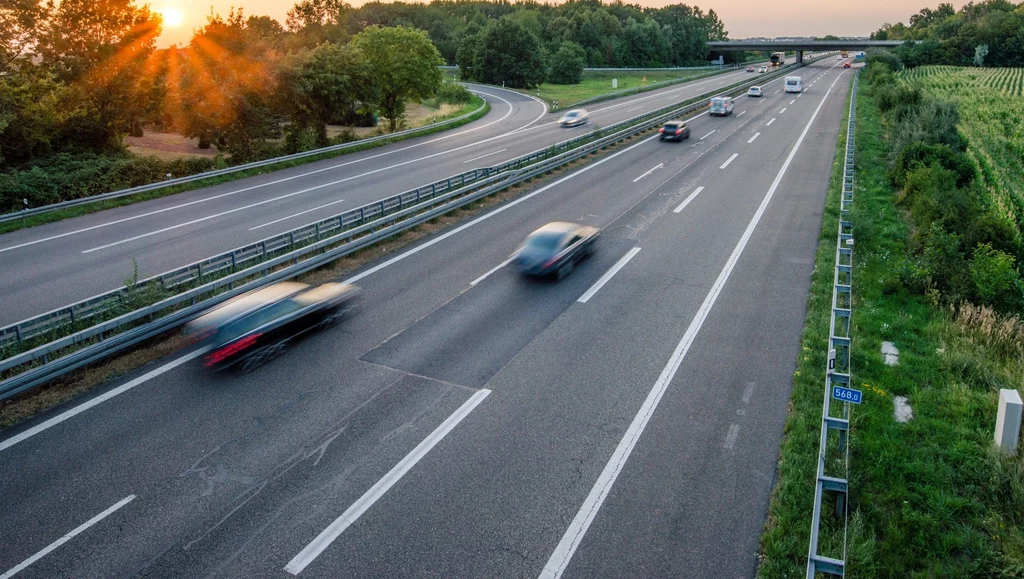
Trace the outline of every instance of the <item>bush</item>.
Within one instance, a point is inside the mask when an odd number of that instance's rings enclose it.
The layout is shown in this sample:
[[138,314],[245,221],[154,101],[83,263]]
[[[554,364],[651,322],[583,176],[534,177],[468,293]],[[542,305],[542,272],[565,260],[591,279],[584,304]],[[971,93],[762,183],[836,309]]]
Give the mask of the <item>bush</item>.
[[563,42],[557,52],[553,55],[549,77],[549,83],[563,85],[578,84],[582,79],[585,62],[586,52],[580,45],[572,42]]
[[460,104],[465,104],[471,102],[472,98],[472,93],[463,86],[450,82],[444,82],[436,93],[436,98],[439,103]]
[[921,142],[911,142],[904,146],[898,153],[895,161],[889,172],[890,180],[900,188],[905,186],[907,173],[920,166],[936,164],[956,174],[956,186],[961,187],[968,187],[975,177],[975,169],[965,154],[955,152],[946,144],[932,145]]
[[971,280],[973,284],[974,296],[978,303],[984,304],[1005,312],[1010,311],[1018,311],[1023,302],[1021,280],[1015,266],[1015,261],[1013,257],[986,244],[981,244],[975,250],[969,267]]
[[925,166],[918,166],[906,175],[904,193],[901,201],[909,207],[912,220],[920,231],[926,231],[934,222],[947,231],[962,235],[966,232],[975,219],[982,214],[984,208],[978,195],[972,190],[956,187],[956,174],[936,164]]
[[957,302],[966,296],[970,277],[966,261],[961,249],[961,241],[959,237],[948,233],[937,224],[933,224],[925,233],[923,246],[922,265],[928,276],[930,286],[936,289],[951,302]]

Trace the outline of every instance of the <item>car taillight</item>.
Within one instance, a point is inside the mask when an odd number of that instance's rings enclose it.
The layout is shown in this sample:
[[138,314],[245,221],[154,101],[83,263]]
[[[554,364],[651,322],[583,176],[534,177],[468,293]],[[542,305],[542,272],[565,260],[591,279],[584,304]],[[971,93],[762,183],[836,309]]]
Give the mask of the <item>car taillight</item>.
[[659,133],[664,133],[664,127],[663,127],[659,129]]
[[246,337],[240,340],[215,351],[205,357],[205,364],[207,367],[212,366],[229,357],[253,345],[263,333],[258,333]]
[[547,268],[553,265],[557,262],[557,258],[553,258],[544,262],[542,268],[546,269]]
[[675,133],[676,135],[680,135],[682,131],[681,128],[680,130],[676,130]]

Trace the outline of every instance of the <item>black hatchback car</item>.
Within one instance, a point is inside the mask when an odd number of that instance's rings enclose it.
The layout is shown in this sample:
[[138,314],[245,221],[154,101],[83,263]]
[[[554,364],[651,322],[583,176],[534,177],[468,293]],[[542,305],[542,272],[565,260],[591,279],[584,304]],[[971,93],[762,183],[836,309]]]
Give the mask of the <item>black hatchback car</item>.
[[303,283],[283,282],[253,291],[228,301],[186,325],[185,333],[210,349],[204,360],[204,365],[215,371],[237,366],[243,371],[248,371],[283,353],[291,340],[308,331],[329,325],[353,307],[360,292],[358,287],[350,284],[328,283],[314,287]]
[[689,138],[690,134],[690,128],[682,121],[668,121],[659,131],[661,140],[673,140],[680,141]]
[[594,245],[598,236],[598,228],[563,222],[552,222],[538,229],[529,235],[523,245],[515,254],[514,263],[517,270],[524,275],[537,276],[555,276],[558,280],[570,274],[577,263],[594,252]]

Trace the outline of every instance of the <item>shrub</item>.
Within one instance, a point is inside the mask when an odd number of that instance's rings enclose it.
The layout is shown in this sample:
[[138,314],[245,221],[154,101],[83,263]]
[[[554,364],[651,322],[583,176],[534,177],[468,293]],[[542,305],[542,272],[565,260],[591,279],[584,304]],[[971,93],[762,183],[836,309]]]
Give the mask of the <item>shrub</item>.
[[460,104],[465,104],[471,102],[472,98],[472,93],[463,86],[450,82],[444,82],[436,93],[436,98],[439,103]]
[[919,166],[936,164],[956,174],[956,186],[961,187],[968,187],[975,177],[975,169],[965,154],[955,152],[946,144],[933,145],[921,142],[911,142],[904,146],[898,153],[889,173],[890,179],[894,185],[903,188],[906,182],[906,177],[909,172]]
[[563,42],[556,53],[552,57],[549,80],[553,84],[567,85],[579,83],[582,79],[585,62],[586,52],[580,45],[572,42]]
[[986,244],[981,244],[975,250],[969,267],[974,296],[978,302],[995,308],[1002,311],[1018,311],[1023,302],[1021,280],[1015,266],[1015,261],[1013,257]]
[[941,226],[934,224],[924,234],[923,246],[922,265],[927,273],[930,286],[938,290],[951,302],[957,302],[965,296],[970,276],[966,261],[962,252],[960,238],[943,230]]

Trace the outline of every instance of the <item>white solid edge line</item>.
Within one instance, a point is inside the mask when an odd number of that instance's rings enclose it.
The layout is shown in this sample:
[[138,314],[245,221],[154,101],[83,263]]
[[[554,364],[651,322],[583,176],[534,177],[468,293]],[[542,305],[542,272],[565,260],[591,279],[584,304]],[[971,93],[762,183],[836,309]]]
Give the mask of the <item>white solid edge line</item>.
[[130,390],[147,381],[203,354],[206,350],[201,348],[165,364],[145,374],[84,403],[60,414],[36,426],[0,442],[0,451],[5,450],[29,438],[73,417],[78,414],[112,398]]
[[495,267],[485,273],[470,283],[471,286],[475,286],[494,273],[509,264],[515,257],[514,253],[513,255],[508,258]]
[[632,181],[635,183],[654,172],[656,170],[660,168],[664,167],[664,163],[660,163]]
[[757,133],[755,133],[747,142],[748,144],[751,143],[759,137],[761,133],[759,132]]
[[298,575],[337,538],[377,501],[467,416],[477,406],[490,394],[491,390],[481,389],[472,396],[375,484],[290,561],[283,569],[291,574]]
[[720,166],[720,169],[725,169],[732,161],[738,157],[738,153],[735,153],[731,156],[730,156],[728,160]]
[[296,213],[268,222],[249,228],[249,232],[271,225],[290,219],[334,205],[345,201],[342,199],[338,199],[338,200],[316,207]]
[[135,494],[126,497],[52,543],[42,550],[0,576],[0,579],[9,579],[32,564],[84,531],[102,520],[136,498]]
[[[491,212],[436,238],[414,248],[370,269],[345,280],[345,283],[353,283],[446,239],[474,225],[483,221],[592,169],[601,164],[657,138],[653,136],[630,146],[564,177],[536,191],[505,204]],[[147,381],[203,354],[206,350],[197,350],[162,366],[142,376],[32,428],[0,443],[0,452],[99,404],[133,388]]]
[[675,213],[680,213],[699,193],[706,188],[703,186],[699,186],[677,207],[672,211]]
[[491,156],[497,154],[504,152],[508,150],[507,148],[489,153],[461,162],[465,164]]
[[[504,102],[509,106],[509,111],[499,119],[481,126],[450,134],[412,145],[345,162],[251,186],[152,211],[115,220],[7,247],[0,248],[1,253],[130,221],[198,204],[281,183],[389,155],[462,135],[488,127],[504,120],[514,112],[513,104],[498,96],[481,92]],[[388,167],[375,170],[321,186],[307,189],[301,192],[306,192],[363,176],[367,176],[381,171],[456,151],[507,136],[515,131],[494,137],[490,137],[481,141],[439,153],[430,155]],[[534,123],[547,113],[546,104],[545,109],[541,116],[516,131],[529,126]],[[281,199],[293,196],[295,194],[288,194],[275,199]],[[249,208],[259,204],[253,204]]]
[[766,126],[770,126],[771,124],[775,122],[776,118],[773,118],[767,122],[766,125]]
[[586,303],[620,270],[642,249],[638,247],[634,247],[616,263],[589,289],[576,301],[580,303]]
[[619,475],[674,376],[726,283],[801,144],[831,91],[830,87],[810,119],[787,158],[708,294],[647,397],[582,505],[540,574],[540,579],[556,579],[560,578]]

